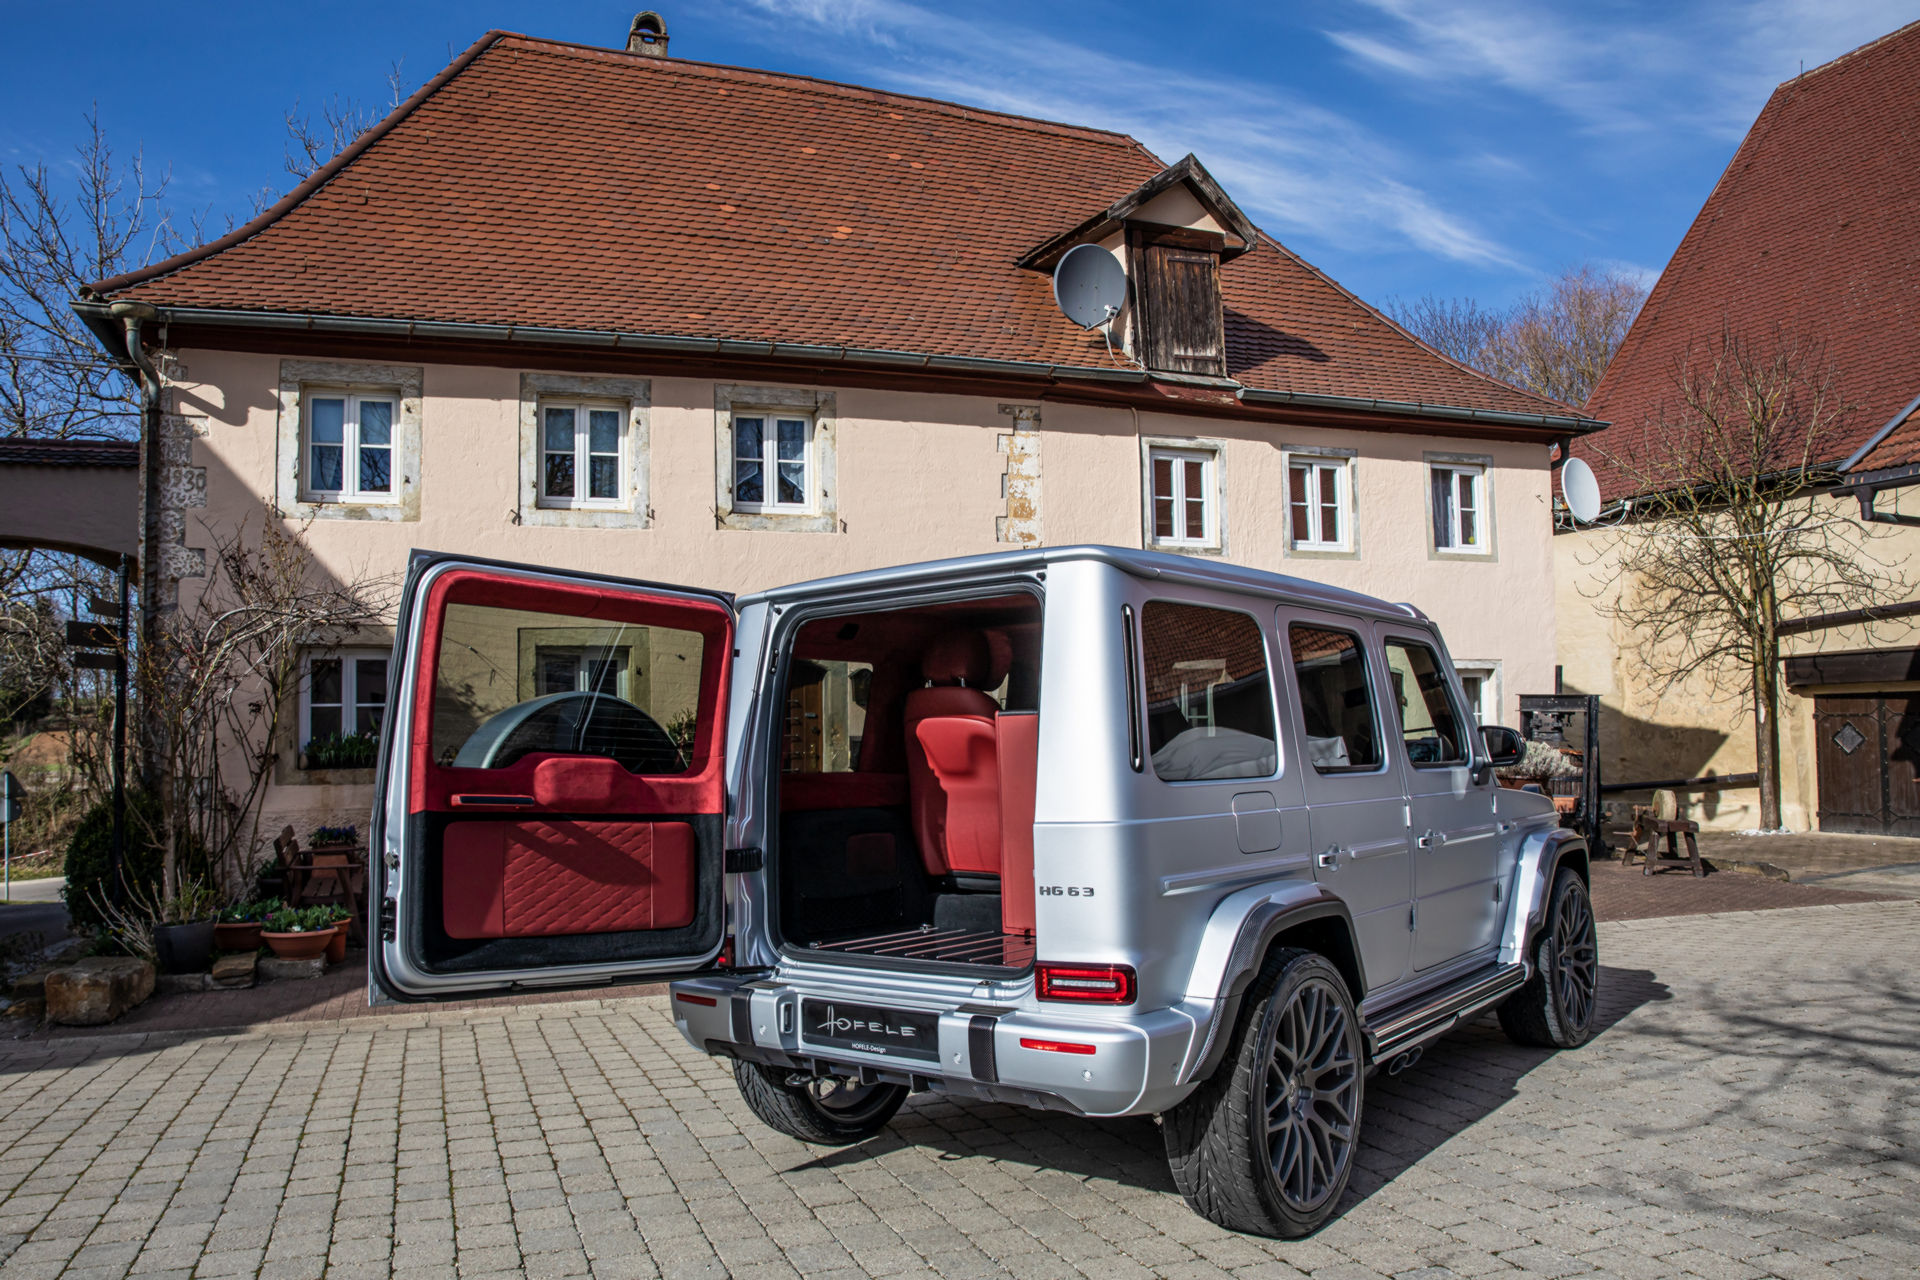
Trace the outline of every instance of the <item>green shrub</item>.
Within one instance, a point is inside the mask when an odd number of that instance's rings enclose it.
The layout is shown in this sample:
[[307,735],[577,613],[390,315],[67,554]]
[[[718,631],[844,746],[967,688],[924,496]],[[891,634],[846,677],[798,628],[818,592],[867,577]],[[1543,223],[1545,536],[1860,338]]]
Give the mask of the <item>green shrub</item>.
[[378,738],[371,734],[336,734],[310,740],[304,749],[305,768],[313,769],[371,768],[377,762]]
[[[110,899],[110,876],[113,828],[113,808],[110,798],[92,806],[78,824],[68,845],[64,897],[73,924],[87,929],[106,925],[95,902]],[[148,794],[130,791],[127,795],[126,843],[124,872],[127,888],[153,900],[159,898],[162,873],[162,858],[159,846],[147,836],[159,823],[158,803]]]

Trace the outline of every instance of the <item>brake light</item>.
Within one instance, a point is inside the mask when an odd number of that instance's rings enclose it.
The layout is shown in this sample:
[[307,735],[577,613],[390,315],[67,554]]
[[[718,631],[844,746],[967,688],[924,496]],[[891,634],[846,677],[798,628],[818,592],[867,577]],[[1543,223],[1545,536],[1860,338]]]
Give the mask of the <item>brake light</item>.
[[704,996],[686,993],[675,993],[676,1000],[701,1007],[717,1007],[717,997]]
[[1040,1000],[1110,1004],[1128,1004],[1134,1001],[1136,993],[1135,970],[1125,965],[1070,965],[1041,963],[1036,966],[1036,993]]
[[1091,1055],[1096,1053],[1096,1046],[1088,1044],[1027,1038],[1023,1038],[1018,1042],[1022,1048],[1043,1051],[1083,1055]]

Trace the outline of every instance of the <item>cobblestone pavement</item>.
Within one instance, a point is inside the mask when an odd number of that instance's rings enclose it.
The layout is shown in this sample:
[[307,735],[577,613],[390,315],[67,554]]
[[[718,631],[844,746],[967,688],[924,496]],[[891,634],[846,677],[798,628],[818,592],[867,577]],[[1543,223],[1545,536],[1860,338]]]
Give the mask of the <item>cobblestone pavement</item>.
[[1787,870],[1795,883],[1920,898],[1920,839],[1816,832],[1753,836],[1709,832],[1700,836],[1704,855],[1771,863]]
[[832,1275],[1280,1277],[1485,1276],[1913,1277],[1920,1268],[1920,903],[1893,902],[1605,924],[1604,1032],[1584,1050],[1557,1056],[1510,1046],[1484,1021],[1434,1046],[1412,1073],[1371,1082],[1362,1161],[1341,1217],[1308,1242],[1277,1242],[1230,1235],[1191,1215],[1170,1188],[1153,1120],[1094,1121],[916,1096],[887,1134],[850,1150],[813,1149],[771,1133],[748,1116],[724,1067],[682,1044],[657,997],[286,1024],[231,1034],[80,1038],[0,1046],[0,1270],[14,1277],[167,1273],[199,1276]]

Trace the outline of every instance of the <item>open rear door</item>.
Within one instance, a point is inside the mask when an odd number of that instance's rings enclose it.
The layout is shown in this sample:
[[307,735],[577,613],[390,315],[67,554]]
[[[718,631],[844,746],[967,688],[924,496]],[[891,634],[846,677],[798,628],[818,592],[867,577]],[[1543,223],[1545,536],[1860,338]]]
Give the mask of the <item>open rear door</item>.
[[663,980],[714,968],[725,934],[723,826],[726,695],[733,644],[731,597],[717,593],[416,552],[402,601],[370,846],[373,851],[371,974],[377,992],[405,1001],[636,979]]

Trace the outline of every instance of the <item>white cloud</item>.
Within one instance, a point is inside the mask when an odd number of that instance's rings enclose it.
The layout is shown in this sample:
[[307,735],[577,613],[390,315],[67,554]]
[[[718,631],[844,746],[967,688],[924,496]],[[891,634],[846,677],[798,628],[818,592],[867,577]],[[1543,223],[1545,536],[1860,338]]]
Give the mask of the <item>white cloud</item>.
[[1350,23],[1324,33],[1359,64],[1395,81],[1416,80],[1442,92],[1474,95],[1490,84],[1555,108],[1594,133],[1689,130],[1717,138],[1737,138],[1745,132],[1773,87],[1805,66],[1811,68],[1895,29],[1911,18],[1910,0],[1712,0],[1667,4],[1628,16],[1616,7],[1562,7],[1493,0],[1357,0],[1364,10]]
[[1300,233],[1347,250],[1372,251],[1410,248],[1475,266],[1518,269],[1514,254],[1464,217],[1439,205],[1414,179],[1415,165],[1385,140],[1343,115],[1266,83],[1227,77],[1195,77],[1054,38],[1034,29],[997,32],[993,42],[981,41],[979,25],[897,0],[742,0],[741,21],[761,26],[769,43],[789,41],[796,21],[836,34],[844,42],[830,56],[861,82],[1012,112],[1127,132],[1167,161],[1193,151],[1263,226],[1282,236]]

